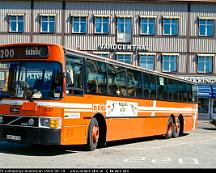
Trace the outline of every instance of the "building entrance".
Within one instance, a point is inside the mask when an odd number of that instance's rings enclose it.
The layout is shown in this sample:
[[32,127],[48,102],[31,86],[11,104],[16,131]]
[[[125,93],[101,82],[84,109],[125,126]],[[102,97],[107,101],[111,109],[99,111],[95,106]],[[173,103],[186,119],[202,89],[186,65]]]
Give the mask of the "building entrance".
[[216,125],[216,98],[212,98],[210,102],[210,107],[209,105],[210,111],[210,118],[213,124]]

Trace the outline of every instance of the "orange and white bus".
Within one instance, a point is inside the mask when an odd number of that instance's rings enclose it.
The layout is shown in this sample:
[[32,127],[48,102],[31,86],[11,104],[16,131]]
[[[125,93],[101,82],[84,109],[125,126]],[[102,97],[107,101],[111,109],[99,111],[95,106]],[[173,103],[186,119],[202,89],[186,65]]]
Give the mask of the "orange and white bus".
[[188,133],[197,126],[197,96],[196,85],[191,82],[173,77],[174,76],[159,73],[109,59],[75,50],[64,49],[62,46],[50,44],[26,43],[20,44],[0,45],[0,140],[30,144],[55,145],[86,145],[88,150],[93,150],[97,148],[106,146],[106,142],[110,141],[144,137],[158,135],[164,135],[166,138],[177,137],[184,133]]

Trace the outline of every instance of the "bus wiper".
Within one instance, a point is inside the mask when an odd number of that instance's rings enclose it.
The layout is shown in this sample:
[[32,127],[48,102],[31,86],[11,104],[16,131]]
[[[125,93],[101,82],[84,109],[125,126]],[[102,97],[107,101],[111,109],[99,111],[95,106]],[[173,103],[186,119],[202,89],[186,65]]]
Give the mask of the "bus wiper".
[[33,99],[32,98],[35,93],[37,93],[37,92],[36,88],[35,90],[33,90],[30,88],[29,88],[28,84],[24,81],[17,81],[17,83],[21,88],[23,90],[26,97],[30,102],[33,102]]

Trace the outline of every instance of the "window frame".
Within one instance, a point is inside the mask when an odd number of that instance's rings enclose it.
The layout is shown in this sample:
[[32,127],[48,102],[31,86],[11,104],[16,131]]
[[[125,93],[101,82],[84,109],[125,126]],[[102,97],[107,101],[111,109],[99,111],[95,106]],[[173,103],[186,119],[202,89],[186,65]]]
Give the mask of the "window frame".
[[[108,15],[94,15],[94,34],[101,35],[108,35],[110,32],[110,16]],[[101,18],[102,20],[101,24],[100,22],[101,31],[100,32],[96,32],[96,18]],[[104,26],[103,28],[105,21],[104,23],[104,18],[108,18],[107,27],[107,32],[104,32],[104,28],[103,30]]]
[[[25,14],[7,14],[8,18],[8,32],[11,33],[24,33],[25,27]],[[14,31],[11,30],[11,25],[12,21],[11,23],[11,17],[16,17],[16,30]],[[22,27],[22,31],[19,31],[19,27],[18,24],[19,26],[19,21],[18,17],[22,17],[22,22],[23,26]]]
[[[146,68],[150,70],[155,70],[155,66],[156,64],[155,60],[156,58],[156,54],[154,53],[140,53],[139,52],[138,57],[139,55],[138,62],[139,67],[144,68]],[[153,58],[153,68],[152,69],[145,67],[141,66],[141,56],[147,56],[148,58],[148,56]]]
[[[91,52],[94,54],[98,56],[102,56],[101,57],[110,59],[110,57],[111,53],[109,52],[103,52],[99,51],[97,52]],[[107,55],[107,57],[106,57],[102,55]]]
[[[177,54],[162,54],[161,57],[161,71],[165,73],[177,73],[178,71],[178,59],[179,55]],[[164,57],[167,56],[169,56],[169,69],[168,70],[164,70],[164,63],[163,65],[164,61]],[[171,57],[175,57],[176,58],[175,65],[176,69],[173,71],[171,71],[170,62],[171,62],[170,59]]]
[[[133,54],[132,53],[122,52],[117,52],[115,55],[115,60],[119,61],[120,62],[128,64],[132,64],[132,56]],[[123,56],[129,55],[130,57],[130,63],[128,63],[124,61],[120,61],[117,59],[117,55],[118,57],[120,55],[125,55]],[[124,59],[125,59],[125,58],[124,57]]]
[[[115,21],[116,31],[116,43],[130,43],[132,42],[133,32],[133,16],[128,16],[120,15],[115,17],[116,23]],[[119,34],[126,34],[124,35],[130,34],[130,41],[119,41]],[[124,19],[123,26],[124,24],[124,32],[119,32],[119,24],[118,19]],[[127,19],[130,19],[130,27],[127,28],[126,26],[127,22],[125,24],[125,20]],[[128,30],[129,28],[129,32],[125,32]]]
[[[40,33],[47,34],[51,34],[56,33],[56,15],[54,14],[40,14]],[[54,31],[51,32],[50,29],[50,24],[51,26],[50,22],[53,22],[54,24]],[[41,23],[47,23],[47,31],[43,31],[43,24]],[[42,19],[43,17],[47,17],[47,21],[43,22]],[[54,22],[52,21],[50,21],[50,17],[54,17]]]
[[[157,20],[157,16],[139,16],[139,30],[141,37],[142,35],[145,36],[155,36],[157,32],[156,33]],[[147,23],[148,27],[150,23],[149,22],[150,19],[154,19],[154,26],[153,24],[154,29],[154,33],[151,33],[150,35],[148,28],[147,31],[149,32],[146,33],[142,32],[142,19],[147,19],[148,20]]]
[[[75,15],[71,16],[71,33],[74,34],[84,34],[88,33],[88,22],[87,21],[88,17],[85,15]],[[79,18],[79,20],[77,24],[78,24],[78,32],[74,31],[74,27],[75,29],[74,24],[74,18]],[[85,18],[85,31],[84,32],[80,32],[82,31],[82,23],[81,18]]]
[[[215,33],[215,18],[211,17],[199,17],[197,18],[198,22],[198,28],[197,35],[200,37],[214,37]],[[200,28],[201,30],[200,23],[201,20],[205,21],[205,24],[201,24],[204,25],[205,30],[205,34],[204,35],[200,34]],[[206,22],[208,21],[212,21],[212,35],[208,35],[208,24]]]
[[[196,57],[197,61],[197,65],[196,72],[199,74],[212,74],[213,72],[213,63],[215,55],[211,54],[205,54],[207,55],[203,54],[197,54],[197,59]],[[202,58],[200,57],[204,58],[205,56],[205,61],[206,63],[206,58],[211,58],[211,72],[205,72],[207,71],[199,72],[199,58]],[[203,68],[206,70],[206,66],[205,63]]]
[[[178,36],[179,34],[179,29],[180,21],[180,17],[178,16],[163,16],[162,19],[162,35],[165,36]],[[176,33],[177,34],[172,34],[172,30],[173,32],[172,27],[172,20],[177,20]],[[165,20],[168,19],[170,20],[169,25],[169,33],[167,33],[169,34],[165,33],[165,24],[164,20]]]

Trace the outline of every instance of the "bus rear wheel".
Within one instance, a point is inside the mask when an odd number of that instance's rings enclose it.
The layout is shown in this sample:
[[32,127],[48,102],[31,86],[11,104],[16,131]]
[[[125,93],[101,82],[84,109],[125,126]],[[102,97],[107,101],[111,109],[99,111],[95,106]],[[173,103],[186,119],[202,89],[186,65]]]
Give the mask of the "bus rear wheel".
[[167,130],[165,136],[166,139],[168,139],[172,138],[173,134],[173,130],[174,126],[173,119],[170,117],[168,120],[167,126]]
[[99,127],[98,122],[96,118],[93,118],[90,123],[89,126],[88,130],[87,145],[87,150],[92,151],[96,149],[98,144],[99,136]]
[[173,137],[175,138],[179,137],[182,130],[181,127],[181,122],[179,116],[174,124],[173,133]]

